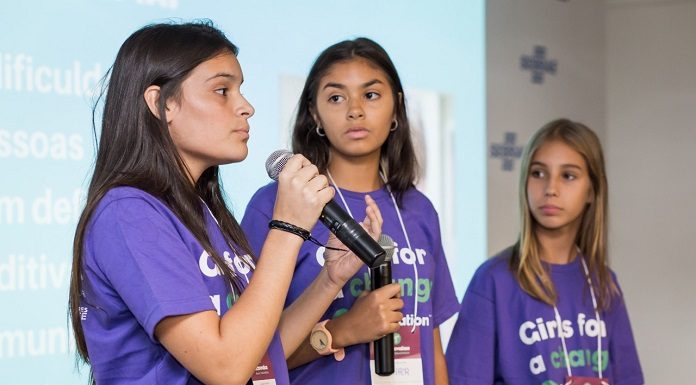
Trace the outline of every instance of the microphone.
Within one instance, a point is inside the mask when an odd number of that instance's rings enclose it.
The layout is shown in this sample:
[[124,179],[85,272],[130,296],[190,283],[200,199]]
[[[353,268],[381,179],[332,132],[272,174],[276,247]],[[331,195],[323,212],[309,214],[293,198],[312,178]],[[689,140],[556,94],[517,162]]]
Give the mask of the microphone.
[[[349,214],[334,201],[330,201],[325,206],[320,216],[320,220],[342,243],[365,263],[369,267],[378,267],[384,263],[386,252]],[[266,170],[270,178],[277,181],[280,173],[289,159],[293,155],[290,151],[284,150],[277,150],[270,154],[266,162]]]
[[[375,374],[382,376],[388,376],[394,373],[394,334],[390,333],[379,339],[373,342],[375,365]],[[395,244],[392,238],[386,234],[382,234],[378,240],[378,244],[385,249],[386,254],[384,263],[376,267],[371,268],[371,290],[375,290],[391,283],[392,281],[391,259],[395,249]]]

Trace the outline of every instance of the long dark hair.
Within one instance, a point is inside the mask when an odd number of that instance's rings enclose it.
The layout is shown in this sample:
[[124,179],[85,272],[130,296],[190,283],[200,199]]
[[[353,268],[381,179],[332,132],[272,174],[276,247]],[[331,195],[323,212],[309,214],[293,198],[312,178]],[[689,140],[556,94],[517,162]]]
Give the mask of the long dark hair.
[[317,94],[320,81],[334,64],[360,58],[367,60],[383,71],[389,81],[395,102],[395,114],[398,125],[397,129],[391,132],[381,148],[381,166],[386,175],[388,185],[400,204],[403,193],[414,184],[417,176],[418,165],[412,142],[403,89],[398,73],[386,51],[377,43],[367,38],[362,37],[351,40],[347,40],[334,44],[323,51],[318,57],[311,68],[306,80],[298,105],[297,114],[292,136],[293,152],[302,154],[318,167],[321,172],[325,172],[328,167],[330,143],[326,137],[317,135],[315,130],[316,124],[312,114],[316,111]]
[[[145,191],[163,201],[191,232],[213,259],[225,279],[238,294],[242,289],[231,269],[214,249],[207,234],[201,198],[218,220],[223,233],[238,255],[251,254],[251,250],[239,225],[225,204],[217,165],[205,170],[194,185],[190,182],[189,173],[170,136],[166,118],[166,101],[180,98],[181,84],[197,65],[222,53],[238,54],[238,49],[209,20],[194,23],[149,25],[133,33],[123,44],[109,73],[108,87],[101,94],[93,108],[93,126],[95,139],[97,135],[95,119],[98,101],[104,96],[104,107],[101,123],[101,132],[94,170],[89,187],[86,204],[78,222],[73,245],[73,259],[70,287],[69,312],[76,341],[78,357],[88,364],[90,360],[78,310],[82,296],[83,245],[90,218],[102,197],[112,188],[120,186],[131,186]],[[143,95],[146,89],[152,85],[160,86],[159,119],[149,110]]]

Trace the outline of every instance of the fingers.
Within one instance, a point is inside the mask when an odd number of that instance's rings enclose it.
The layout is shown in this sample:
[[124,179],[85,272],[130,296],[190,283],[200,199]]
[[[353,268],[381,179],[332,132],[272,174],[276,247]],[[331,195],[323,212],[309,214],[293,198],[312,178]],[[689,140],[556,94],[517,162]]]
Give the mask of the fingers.
[[296,180],[299,182],[306,183],[319,174],[317,167],[310,163],[305,157],[300,154],[296,154],[289,159],[279,175],[279,179],[291,179]]
[[303,155],[299,154],[295,154],[288,159],[286,163],[281,172],[281,174],[284,172],[295,172],[299,170],[303,167],[311,164]]
[[[294,170],[293,178],[299,183],[304,184],[306,189],[310,193],[318,192],[319,199],[324,204],[331,200],[333,197],[335,192],[332,187],[329,186],[329,182],[326,176],[319,174],[318,168],[306,159],[304,156],[297,154],[290,159],[297,161],[290,170]],[[299,169],[298,167],[297,162],[299,162]]]
[[384,335],[398,331],[401,322],[403,318],[403,313],[400,311],[404,305],[403,300],[399,298],[391,298],[381,304],[379,313],[382,317],[380,330],[380,334]]
[[[307,185],[311,181],[313,182],[318,191],[328,185],[328,181],[326,177],[319,175],[318,168],[314,165],[301,154],[295,154],[289,159],[279,175],[279,178],[292,179]],[[316,182],[314,178],[318,178]]]
[[366,193],[365,200],[367,207],[366,212],[367,216],[370,220],[378,223],[380,227],[383,223],[381,212],[377,204],[372,197]]
[[379,299],[384,300],[390,298],[399,297],[401,290],[401,286],[397,283],[391,283],[393,284],[386,285],[382,287],[377,289],[373,292],[377,295]]
[[362,223],[363,227],[367,230],[374,239],[378,239],[381,234],[381,229],[383,224],[383,220],[379,208],[374,200],[368,195],[365,196],[366,208],[366,216]]
[[323,208],[334,196],[333,188],[329,187],[328,180],[325,176],[319,174],[318,168],[300,154],[295,154],[288,160],[278,178],[278,189],[274,211],[273,218],[291,223],[305,229],[312,229]]

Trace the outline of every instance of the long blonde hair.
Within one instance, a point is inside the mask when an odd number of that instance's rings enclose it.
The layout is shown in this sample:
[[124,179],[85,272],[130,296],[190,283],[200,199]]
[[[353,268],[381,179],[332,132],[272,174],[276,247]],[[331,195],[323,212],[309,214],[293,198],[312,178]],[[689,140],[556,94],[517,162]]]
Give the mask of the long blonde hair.
[[523,152],[519,184],[520,232],[517,242],[514,247],[510,263],[512,270],[523,290],[533,297],[553,306],[557,301],[557,294],[548,272],[541,261],[539,242],[535,235],[535,229],[538,225],[532,215],[528,204],[527,187],[531,161],[539,147],[551,141],[561,141],[579,153],[586,162],[592,190],[593,198],[583,213],[580,227],[576,239],[576,243],[587,260],[593,287],[596,292],[599,309],[607,309],[610,305],[613,296],[619,292],[613,280],[608,266],[607,251],[607,222],[608,188],[603,153],[599,139],[594,132],[583,124],[566,119],[558,119],[548,123],[532,135]]

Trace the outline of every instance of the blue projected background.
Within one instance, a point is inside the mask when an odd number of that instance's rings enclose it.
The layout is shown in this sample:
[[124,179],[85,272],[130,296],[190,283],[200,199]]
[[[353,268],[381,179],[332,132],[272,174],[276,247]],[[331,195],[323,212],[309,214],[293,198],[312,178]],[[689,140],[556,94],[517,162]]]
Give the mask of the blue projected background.
[[452,169],[450,197],[454,203],[441,216],[455,219],[457,227],[448,228],[448,258],[460,299],[473,270],[486,255],[485,210],[484,1],[366,1],[335,2],[303,0],[294,2],[194,0],[76,0],[68,1],[4,1],[0,11],[0,308],[0,384],[59,385],[87,383],[84,368],[80,374],[74,367],[74,348],[67,321],[67,304],[73,232],[80,213],[94,153],[91,112],[97,82],[109,68],[123,40],[142,25],[172,18],[178,19],[211,18],[240,48],[239,58],[245,77],[244,94],[257,110],[251,121],[250,155],[243,163],[223,167],[224,184],[236,217],[241,218],[248,200],[257,188],[268,182],[263,166],[266,155],[285,144],[281,130],[289,125],[283,111],[282,79],[303,79],[317,54],[332,43],[348,38],[367,35],[386,47],[397,67],[407,89],[429,90],[449,101],[442,106],[453,131],[452,156],[445,165]]

